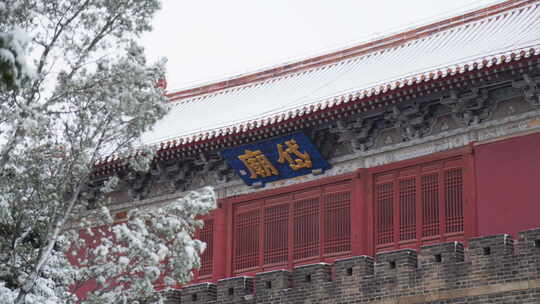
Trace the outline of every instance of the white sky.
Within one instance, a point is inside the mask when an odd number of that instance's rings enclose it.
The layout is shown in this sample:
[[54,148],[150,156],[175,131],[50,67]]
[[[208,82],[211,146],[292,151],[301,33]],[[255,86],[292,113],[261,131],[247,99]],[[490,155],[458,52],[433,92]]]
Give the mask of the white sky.
[[147,55],[151,61],[163,56],[168,59],[167,70],[168,90],[181,89],[195,84],[217,80],[269,66],[359,43],[374,37],[408,27],[496,2],[501,0],[379,0],[375,1],[357,0],[195,0],[188,1],[174,0],[162,0],[163,7],[154,20],[154,31],[143,37],[143,42],[147,49]]

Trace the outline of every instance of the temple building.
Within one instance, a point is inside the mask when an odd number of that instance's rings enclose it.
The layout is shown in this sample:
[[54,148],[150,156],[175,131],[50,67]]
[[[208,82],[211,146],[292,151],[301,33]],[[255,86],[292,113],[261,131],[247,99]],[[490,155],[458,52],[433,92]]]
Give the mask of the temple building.
[[[208,184],[214,186],[219,197],[218,208],[205,218],[205,225],[197,236],[208,244],[194,281],[170,298],[175,303],[488,303],[540,303],[540,176],[540,0],[511,0],[327,54],[186,89],[168,91],[171,112],[143,137],[143,143],[159,148],[153,170],[125,183],[125,189],[114,194],[111,208],[119,214],[130,208],[169,200]],[[110,158],[97,166],[96,178],[113,175],[118,168]]]

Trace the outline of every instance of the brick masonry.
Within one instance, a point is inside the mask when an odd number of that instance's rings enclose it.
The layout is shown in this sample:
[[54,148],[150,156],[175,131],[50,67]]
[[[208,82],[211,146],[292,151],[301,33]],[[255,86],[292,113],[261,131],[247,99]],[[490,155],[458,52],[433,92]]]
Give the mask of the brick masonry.
[[386,304],[396,303],[401,304],[459,304],[464,303],[475,304],[486,303],[505,304],[509,303],[524,304],[540,304],[540,228],[520,232],[517,240],[513,240],[509,235],[497,235],[470,239],[468,249],[456,242],[425,246],[418,252],[408,249],[379,253],[375,258],[364,256],[353,257],[337,261],[332,265],[322,263],[298,267],[291,271],[282,270],[260,273],[252,277],[239,277],[221,280],[217,284],[206,283],[187,286],[181,290],[170,292],[167,303],[255,304],[286,303],[315,303],[346,304],[353,303]]

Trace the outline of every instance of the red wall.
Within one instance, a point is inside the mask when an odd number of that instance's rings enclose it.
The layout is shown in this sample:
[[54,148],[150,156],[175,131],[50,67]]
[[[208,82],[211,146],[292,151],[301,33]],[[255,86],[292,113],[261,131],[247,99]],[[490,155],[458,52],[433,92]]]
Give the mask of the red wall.
[[[242,208],[258,210],[269,204],[291,202],[297,200],[293,196],[303,194],[310,191],[320,192],[329,187],[344,184],[351,194],[350,201],[350,249],[339,257],[351,255],[373,255],[379,250],[397,249],[405,247],[413,248],[432,243],[457,240],[466,243],[471,237],[505,233],[515,234],[520,231],[540,226],[540,133],[488,143],[471,145],[461,148],[367,169],[360,169],[351,173],[249,194],[236,196],[220,200],[220,208],[213,213],[214,224],[213,237],[213,275],[197,278],[198,281],[216,280],[241,274],[233,269],[234,250],[234,213]],[[406,241],[395,241],[384,248],[377,248],[374,237],[376,225],[375,188],[378,178],[391,175],[394,180],[414,177],[416,181],[416,189],[420,189],[421,181],[418,176],[438,174],[439,185],[438,200],[445,207],[446,198],[444,173],[451,169],[463,168],[462,183],[462,215],[464,226],[457,232],[447,230],[448,221],[444,220],[448,209],[439,207],[440,230],[438,235],[418,238],[422,233],[416,224],[416,238]],[[258,255],[259,262],[255,270],[249,268],[250,273],[269,270],[261,261],[263,230],[257,230],[259,238]],[[416,192],[416,220],[422,220],[421,189]],[[299,263],[292,261],[289,253],[289,259],[280,264],[279,268],[291,268]],[[316,256],[310,263],[320,261],[330,262],[326,256]],[[394,211],[394,218],[400,219],[399,211]],[[399,221],[395,220],[393,226],[399,225]],[[293,239],[289,230],[289,241]],[[399,196],[395,187],[395,197]],[[397,206],[398,199],[393,204]]]
[[478,221],[478,231],[480,236],[503,233],[510,233],[514,235],[519,231],[540,226],[540,133],[475,146],[475,164],[476,170]]

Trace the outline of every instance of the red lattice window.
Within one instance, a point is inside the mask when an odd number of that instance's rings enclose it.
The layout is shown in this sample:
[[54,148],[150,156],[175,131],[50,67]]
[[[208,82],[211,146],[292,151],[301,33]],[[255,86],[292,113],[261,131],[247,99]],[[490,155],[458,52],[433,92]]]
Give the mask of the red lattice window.
[[348,254],[351,250],[351,191],[352,183],[347,182],[303,189],[297,192],[271,196],[254,201],[238,203],[233,210],[233,229],[234,233],[233,270],[235,275],[275,269],[321,260],[327,258],[334,258]]
[[376,226],[375,233],[375,240],[378,248],[400,247],[402,243],[406,247],[411,242],[418,242],[419,247],[425,239],[426,242],[446,237],[450,234],[452,238],[464,232],[464,162],[462,158],[443,160],[380,173],[374,176],[374,201]]
[[311,198],[298,201],[294,203],[293,232],[294,237],[293,240],[293,258],[296,260],[315,256],[319,255],[319,198]]
[[235,250],[234,267],[236,269],[246,269],[258,266],[259,262],[259,237],[260,213],[258,209],[238,214],[236,216],[234,228],[235,242],[234,246]]
[[339,192],[328,194],[323,196],[324,202],[324,220],[323,224],[324,230],[324,253],[336,253],[349,251],[351,246],[350,207],[351,196],[350,192]]
[[399,207],[400,221],[399,230],[400,240],[408,240],[416,238],[416,178],[407,178],[399,181]]
[[421,178],[422,220],[422,236],[427,237],[439,235],[439,224],[440,226],[439,217],[439,177],[437,173],[432,174],[424,175]]
[[393,197],[394,193],[393,186],[393,182],[389,183],[380,184],[376,185],[376,201],[377,225],[377,231],[376,229],[377,236],[376,240],[377,244],[389,243],[393,242],[393,232],[394,234],[393,221],[394,223],[393,217],[394,213],[393,209]]
[[213,270],[213,242],[214,220],[205,220],[203,229],[200,232],[199,238],[201,241],[206,243],[206,248],[201,257],[201,266],[199,270],[199,275],[201,276],[210,275]]
[[288,233],[289,211],[289,204],[282,204],[280,205],[272,206],[264,209],[264,264],[273,264],[288,261]]
[[447,170],[444,175],[446,217],[446,232],[450,233],[463,231],[464,227],[463,208],[463,170],[460,168]]

